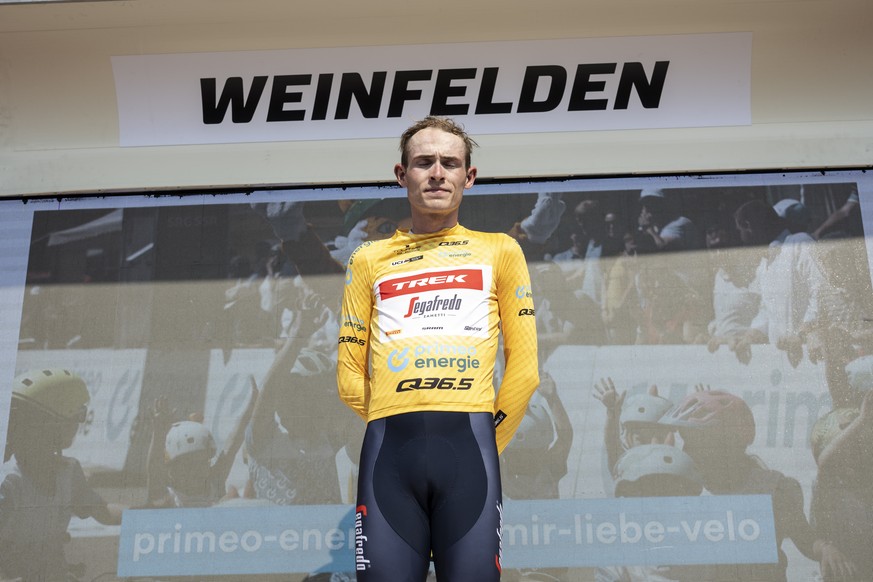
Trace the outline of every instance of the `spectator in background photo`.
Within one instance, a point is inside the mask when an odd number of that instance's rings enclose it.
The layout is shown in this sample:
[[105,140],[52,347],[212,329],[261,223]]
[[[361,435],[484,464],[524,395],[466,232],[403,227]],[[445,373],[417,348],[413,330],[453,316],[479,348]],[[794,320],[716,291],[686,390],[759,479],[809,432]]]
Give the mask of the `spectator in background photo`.
[[[625,451],[619,459],[615,467],[615,496],[632,498],[643,497],[688,497],[700,495],[703,489],[702,479],[691,458],[672,443],[666,444],[641,444]],[[697,565],[663,566],[639,565],[635,566],[597,567],[595,574],[595,582],[692,582],[713,581],[711,566]]]
[[670,400],[659,395],[657,386],[651,385],[647,392],[627,397],[627,392],[617,390],[612,379],[607,377],[594,384],[593,396],[606,408],[606,421],[604,427],[604,449],[606,456],[609,482],[604,482],[604,490],[612,493],[615,480],[616,468],[619,459],[626,451],[641,445],[670,443],[674,429],[659,423],[662,416],[672,408],[673,404]]
[[808,208],[802,202],[792,198],[785,198],[774,204],[773,208],[776,213],[784,222],[785,226],[791,234],[808,233],[811,222],[811,214]]
[[873,290],[871,286],[865,238],[851,237],[836,230],[827,234],[813,246],[812,255],[822,275],[820,286],[816,286],[814,299],[817,308],[813,318],[805,322],[789,341],[793,344],[805,344],[808,357],[812,363],[823,364],[831,400],[835,407],[858,407],[864,393],[871,388],[868,372],[873,348]]
[[757,198],[745,203],[736,210],[734,218],[742,243],[747,246],[767,246],[767,254],[758,267],[757,279],[761,300],[761,307],[749,331],[734,346],[738,356],[749,353],[749,346],[754,343],[769,343],[785,352],[791,365],[797,367],[803,355],[802,342],[798,335],[803,325],[816,319],[816,298],[822,277],[820,271],[812,255],[813,238],[807,233],[792,234],[773,208]]
[[551,261],[545,261],[531,267],[530,271],[535,303],[538,343],[543,362],[556,348],[565,345],[603,345],[606,341],[605,331],[599,309],[595,309],[593,303],[578,300],[568,282],[568,276],[559,265]]
[[606,262],[607,257],[617,255],[619,249],[610,245],[606,238],[605,214],[598,200],[586,199],[576,205],[574,212],[576,230],[570,235],[574,245],[565,252],[556,255],[551,259],[560,266],[565,276],[565,285],[572,293],[572,308],[581,314],[577,319],[585,322],[585,328],[578,330],[587,337],[585,343],[591,345],[602,345],[606,343],[606,335],[602,320],[602,313],[607,271],[612,265]]
[[639,286],[640,260],[638,256],[638,239],[644,235],[625,232],[622,238],[623,244],[623,252],[612,260],[607,273],[604,288],[602,311],[602,317],[609,345],[631,345],[635,343],[638,335],[641,313],[641,304],[638,292]]
[[750,331],[752,322],[759,312],[761,299],[755,279],[762,252],[759,247],[740,248],[738,234],[732,225],[721,222],[709,226],[706,231],[706,249],[714,271],[712,298],[713,318],[707,327],[706,342],[711,353],[723,345],[731,346]]
[[88,389],[83,380],[66,369],[43,369],[30,371],[14,378],[4,463],[0,475],[0,566],[2,578],[29,581],[47,581],[66,580],[77,568],[67,563],[63,547],[69,538],[67,530],[72,516],[83,518],[92,517],[102,524],[120,525],[122,507],[105,501],[88,483],[82,468],[75,458],[64,456],[63,450],[71,447],[81,424],[86,420],[87,406],[90,400]]
[[559,499],[559,482],[568,473],[568,459],[573,438],[573,429],[568,415],[558,394],[556,383],[548,373],[540,371],[540,386],[532,397],[518,430],[500,458],[503,475],[502,483],[504,496],[513,499]]
[[159,397],[155,403],[152,416],[152,438],[147,459],[147,507],[210,507],[226,497],[237,497],[239,492],[232,488],[228,490],[227,479],[242,443],[258,394],[254,379],[250,377],[251,395],[248,404],[241,414],[223,449],[216,456],[217,448],[212,432],[200,421],[192,419],[174,422],[165,397]]
[[811,233],[814,238],[818,239],[833,229],[847,232],[855,236],[863,236],[863,229],[860,211],[860,200],[857,188],[853,186],[846,201],[826,218],[824,222],[821,224]]
[[[639,270],[636,280],[640,309],[639,325],[636,343],[643,345],[689,344],[695,342],[705,330],[711,318],[711,299],[702,293],[702,286],[693,284],[689,273],[700,270],[683,254],[671,253],[658,253],[640,257]],[[711,286],[706,293],[711,293]]]
[[322,301],[309,290],[302,294],[289,330],[288,337],[265,376],[252,415],[251,425],[246,436],[246,448],[251,482],[257,497],[280,505],[301,504],[335,504],[341,502],[341,492],[336,463],[337,452],[347,443],[346,432],[351,416],[335,399],[335,363],[326,355],[306,347],[309,337],[324,324],[325,316]]
[[649,237],[657,250],[665,251],[688,250],[699,248],[698,233],[696,227],[690,219],[675,212],[662,189],[654,188],[648,188],[641,191],[639,203],[640,211],[637,222],[639,231]]
[[741,495],[762,494],[771,495],[779,560],[777,564],[735,564],[715,567],[716,580],[756,581],[760,580],[785,581],[788,559],[781,546],[788,537],[804,556],[819,563],[824,580],[838,579],[853,568],[848,559],[832,544],[817,538],[804,513],[803,492],[798,481],[766,466],[760,458],[748,452],[755,439],[756,427],[752,411],[742,398],[726,392],[699,387],[663,417],[661,422],[678,430],[683,442],[683,450],[690,456],[701,473],[706,490],[715,495]]
[[605,234],[603,243],[606,250],[605,255],[612,256],[620,255],[624,250],[625,244],[624,239],[625,229],[623,225],[624,223],[620,216],[616,212],[608,211],[604,216],[604,224]]
[[818,538],[832,544],[852,562],[843,573],[843,580],[873,580],[873,555],[870,551],[870,541],[873,537],[873,492],[870,485],[873,478],[873,465],[869,458],[869,444],[873,437],[873,391],[867,391],[859,408],[836,408],[815,422],[811,435],[812,453],[818,467],[817,477],[813,485],[811,508],[811,519]]
[[511,226],[507,234],[518,241],[528,262],[543,260],[550,239],[559,225],[566,207],[565,203],[562,199],[562,194],[558,192],[540,192],[529,215]]

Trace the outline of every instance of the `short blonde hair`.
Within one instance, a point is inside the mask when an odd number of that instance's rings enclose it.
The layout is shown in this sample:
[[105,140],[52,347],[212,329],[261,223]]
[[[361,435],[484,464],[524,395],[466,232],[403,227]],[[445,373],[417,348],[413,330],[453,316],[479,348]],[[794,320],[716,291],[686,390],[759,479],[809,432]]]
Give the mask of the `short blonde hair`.
[[465,151],[465,167],[469,168],[471,164],[472,149],[478,145],[466,132],[462,126],[453,120],[449,118],[434,116],[428,116],[417,122],[404,131],[400,138],[401,166],[406,167],[408,163],[408,155],[407,148],[409,140],[418,132],[428,128],[433,128],[438,129],[459,137],[463,140]]

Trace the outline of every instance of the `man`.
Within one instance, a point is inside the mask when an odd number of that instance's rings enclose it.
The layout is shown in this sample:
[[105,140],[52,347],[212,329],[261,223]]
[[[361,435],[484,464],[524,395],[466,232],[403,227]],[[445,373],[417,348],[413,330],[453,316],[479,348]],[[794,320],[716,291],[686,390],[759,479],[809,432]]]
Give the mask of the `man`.
[[762,258],[756,274],[756,285],[761,297],[760,310],[751,324],[751,328],[732,348],[742,360],[748,358],[749,344],[768,342],[785,351],[790,364],[796,368],[803,355],[804,327],[817,319],[819,293],[822,283],[822,274],[812,254],[813,238],[805,232],[792,234],[773,207],[761,200],[755,199],[742,204],[734,213],[735,224],[742,243],[747,246],[761,246],[768,245],[766,257]]
[[670,208],[666,196],[662,190],[655,188],[647,188],[640,192],[640,213],[638,217],[638,227],[640,232],[651,238],[655,250],[669,251],[678,250],[692,250],[698,248],[697,239],[697,231],[691,220],[683,216],[677,216]]
[[[519,245],[507,235],[469,231],[457,223],[463,191],[473,185],[478,171],[471,164],[472,140],[452,120],[429,117],[408,128],[401,138],[401,162],[395,166],[396,181],[406,189],[411,208],[412,229],[397,231],[392,238],[364,244],[349,258],[338,351],[337,378],[340,398],[368,423],[361,454],[356,513],[356,568],[358,581],[424,581],[431,556],[439,579],[457,582],[499,580],[500,568],[501,491],[498,458],[522,420],[529,398],[538,385],[536,333],[529,275]],[[505,369],[496,401],[492,382],[500,329],[503,334]]]

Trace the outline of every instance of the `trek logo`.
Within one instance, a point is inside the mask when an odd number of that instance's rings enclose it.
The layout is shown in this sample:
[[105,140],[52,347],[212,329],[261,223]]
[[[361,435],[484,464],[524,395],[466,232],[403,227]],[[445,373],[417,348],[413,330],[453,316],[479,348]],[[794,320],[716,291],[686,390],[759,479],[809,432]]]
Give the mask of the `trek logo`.
[[406,259],[395,261],[391,263],[391,266],[395,266],[407,263],[409,263],[417,261],[422,259],[425,257],[422,255],[417,255],[419,256],[411,257]]
[[452,298],[443,298],[437,295],[431,300],[423,301],[417,296],[410,299],[408,310],[403,317],[408,318],[414,315],[423,316],[429,314],[433,314],[451,311],[457,311],[461,309],[462,301],[456,293]]
[[431,377],[427,378],[411,378],[400,381],[397,386],[396,392],[402,392],[418,390],[429,390],[433,389],[442,390],[469,390],[473,384],[473,378],[442,378]]
[[459,241],[446,241],[440,242],[438,246],[458,246],[465,245],[469,244],[469,240],[463,240]]
[[366,559],[364,546],[368,541],[368,537],[363,534],[363,520],[367,515],[367,509],[365,505],[360,505],[356,507],[355,522],[355,567],[357,571],[365,570],[370,567],[370,560]]
[[525,309],[521,309],[518,313],[518,316],[535,316],[535,309],[529,309],[523,308]]
[[351,343],[363,346],[367,342],[363,339],[357,338],[353,336],[341,336],[338,341],[338,344],[347,343]]
[[452,270],[423,272],[413,275],[385,280],[378,285],[380,297],[384,300],[408,294],[453,289],[464,289],[483,290],[483,277],[481,269],[450,269]]

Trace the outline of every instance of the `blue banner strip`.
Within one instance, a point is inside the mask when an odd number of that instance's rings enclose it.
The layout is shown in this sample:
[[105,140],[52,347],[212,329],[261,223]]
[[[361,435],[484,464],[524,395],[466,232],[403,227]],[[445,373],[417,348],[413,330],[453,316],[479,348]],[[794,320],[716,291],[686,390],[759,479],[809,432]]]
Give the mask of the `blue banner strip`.
[[[506,568],[774,563],[778,561],[774,522],[770,495],[649,498],[631,498],[507,501],[504,508],[503,561]],[[219,507],[198,509],[129,510],[124,513],[119,547],[118,576],[257,574],[354,570],[354,512],[350,506]]]

